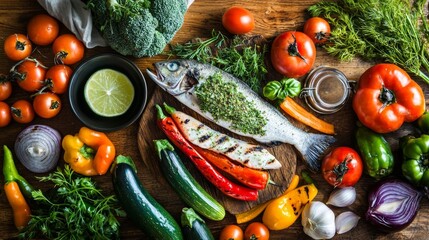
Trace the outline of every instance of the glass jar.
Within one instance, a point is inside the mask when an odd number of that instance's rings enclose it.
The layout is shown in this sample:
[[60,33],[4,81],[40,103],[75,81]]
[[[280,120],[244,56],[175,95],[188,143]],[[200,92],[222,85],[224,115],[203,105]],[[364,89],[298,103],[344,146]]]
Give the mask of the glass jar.
[[321,66],[321,67],[316,68],[310,72],[306,79],[300,96],[304,98],[309,107],[316,112],[322,114],[330,114],[339,111],[347,101],[351,93],[351,84],[342,72],[334,68]]

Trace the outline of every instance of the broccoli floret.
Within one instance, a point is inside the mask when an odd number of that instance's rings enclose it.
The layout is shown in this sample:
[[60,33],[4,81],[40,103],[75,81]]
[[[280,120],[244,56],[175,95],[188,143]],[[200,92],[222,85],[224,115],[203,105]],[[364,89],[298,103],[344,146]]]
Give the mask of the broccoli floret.
[[94,24],[112,48],[123,55],[131,55],[135,57],[152,56],[156,55],[162,52],[165,47],[182,25],[186,8],[186,0],[90,0],[87,5],[93,15]]

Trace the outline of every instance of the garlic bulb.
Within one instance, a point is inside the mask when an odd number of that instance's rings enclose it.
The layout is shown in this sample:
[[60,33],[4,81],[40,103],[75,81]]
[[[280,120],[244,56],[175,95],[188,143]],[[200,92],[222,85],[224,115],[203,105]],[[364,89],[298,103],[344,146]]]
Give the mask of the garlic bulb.
[[335,190],[331,193],[329,198],[326,204],[329,204],[338,207],[346,207],[352,204],[356,199],[356,191],[354,187],[347,187]]
[[346,211],[338,215],[335,220],[336,230],[336,231],[338,234],[342,234],[347,232],[356,227],[360,218],[359,216],[354,213],[350,211]]
[[317,201],[314,201],[307,204],[304,209],[302,213],[302,221],[303,229],[306,234],[314,239],[328,239],[332,238],[335,234],[336,230],[335,225],[335,217],[334,213],[328,206],[321,202]]

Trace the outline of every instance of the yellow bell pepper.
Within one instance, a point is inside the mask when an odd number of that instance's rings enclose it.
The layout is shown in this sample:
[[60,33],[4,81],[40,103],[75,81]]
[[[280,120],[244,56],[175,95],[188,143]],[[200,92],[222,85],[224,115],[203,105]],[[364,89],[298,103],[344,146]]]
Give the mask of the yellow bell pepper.
[[282,196],[271,201],[266,208],[262,218],[262,222],[271,230],[281,230],[287,228],[293,224],[298,218],[303,210],[304,206],[308,203],[314,199],[318,192],[317,188],[312,184],[308,184],[295,189]]
[[[273,199],[258,205],[245,212],[241,213],[235,215],[237,223],[238,224],[244,223],[252,220],[258,216],[259,214],[263,212],[266,207],[270,202],[274,200],[275,199]],[[291,191],[297,187],[299,183],[299,177],[298,175],[294,175],[289,186],[284,192],[281,196],[282,196]]]
[[77,135],[66,135],[62,141],[62,146],[65,151],[64,155],[64,159],[71,167],[74,171],[83,175],[87,176],[102,175],[106,173],[114,159],[115,155],[115,147],[104,133],[98,132],[85,127],[82,127]]

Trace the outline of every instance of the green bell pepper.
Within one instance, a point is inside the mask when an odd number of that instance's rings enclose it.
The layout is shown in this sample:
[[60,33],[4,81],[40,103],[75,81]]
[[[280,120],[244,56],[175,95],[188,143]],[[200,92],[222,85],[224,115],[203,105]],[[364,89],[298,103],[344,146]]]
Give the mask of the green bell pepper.
[[401,138],[400,144],[402,151],[403,155],[402,172],[405,178],[406,178],[416,186],[429,187],[429,135],[424,134],[417,138],[412,136],[408,136]]
[[378,180],[382,178],[391,174],[393,170],[394,166],[394,160],[392,152],[389,144],[384,138],[381,134],[375,132],[365,127],[361,124],[358,124],[358,128],[356,132],[356,139],[359,150],[361,154],[362,159],[365,164],[365,170],[368,175]]
[[429,112],[426,111],[417,121],[417,125],[421,132],[425,134],[429,134]]

